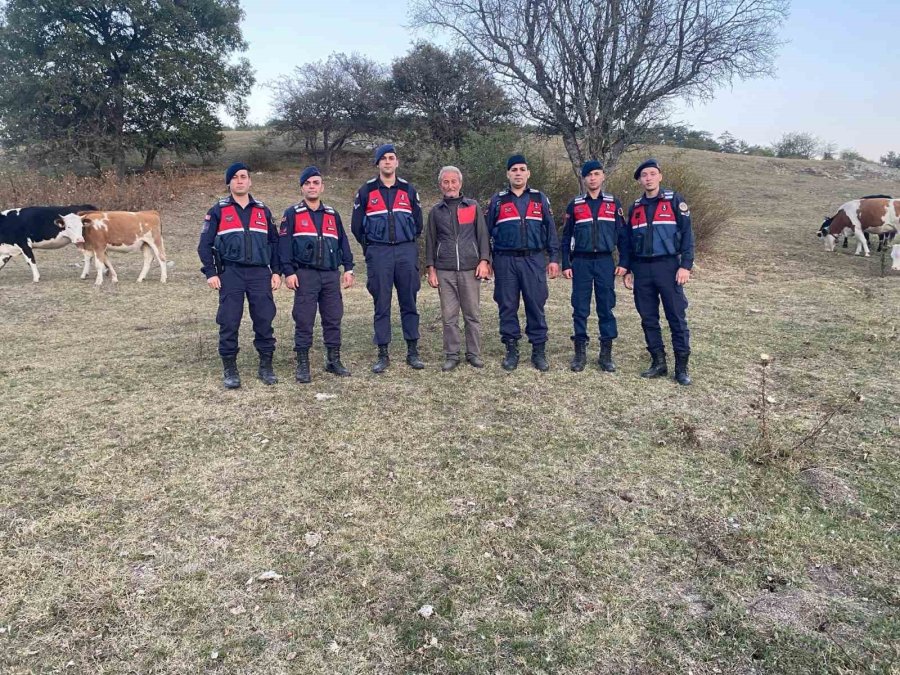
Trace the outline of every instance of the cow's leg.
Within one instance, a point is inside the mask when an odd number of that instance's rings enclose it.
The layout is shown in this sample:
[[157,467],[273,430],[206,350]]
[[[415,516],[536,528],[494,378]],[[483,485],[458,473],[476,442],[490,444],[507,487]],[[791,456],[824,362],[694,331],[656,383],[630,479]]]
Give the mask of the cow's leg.
[[101,286],[103,282],[103,277],[104,271],[108,268],[111,282],[117,283],[118,279],[115,270],[111,264],[106,249],[99,249],[94,252],[94,258],[97,270],[95,285]]
[[86,249],[83,252],[83,268],[82,272],[80,276],[81,279],[86,279],[89,273],[90,269],[90,264],[93,253]]
[[144,243],[141,248],[141,251],[143,255],[143,266],[138,278],[137,281],[139,283],[143,282],[150,268],[154,255],[148,244]]
[[31,270],[33,277],[33,282],[36,283],[39,281],[40,277],[33,251],[29,244],[25,243],[20,243],[19,246],[22,251],[23,257]]
[[[152,251],[152,252],[160,266],[161,270],[161,274],[160,279],[161,283],[166,283],[167,279],[167,268],[165,254],[161,251],[159,246],[153,240],[146,243]],[[159,243],[162,244],[161,237]]]
[[856,250],[855,255],[860,255],[860,251],[864,251],[866,257],[870,257],[870,250],[869,248],[866,234],[860,229],[855,230],[855,235],[858,241]]

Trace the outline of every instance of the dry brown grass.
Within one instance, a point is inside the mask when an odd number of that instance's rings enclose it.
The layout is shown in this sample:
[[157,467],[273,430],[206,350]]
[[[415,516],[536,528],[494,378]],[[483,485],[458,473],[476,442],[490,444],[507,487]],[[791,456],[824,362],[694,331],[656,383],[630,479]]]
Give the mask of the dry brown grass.
[[167,167],[157,172],[129,175],[120,180],[113,171],[104,172],[100,177],[78,176],[67,174],[57,177],[46,176],[38,172],[9,170],[0,173],[0,202],[4,209],[35,205],[92,204],[104,210],[125,210],[134,211],[159,208],[160,204],[171,203],[181,191],[181,187],[186,181],[186,172],[182,169]]
[[[222,190],[221,171],[190,179],[174,203],[161,202],[169,258],[177,262],[168,283],[133,284],[141,260],[120,256],[120,285],[98,289],[77,279],[76,249],[39,252],[43,281],[33,285],[24,264],[0,271],[3,413],[0,419],[0,668],[3,672],[268,673],[890,673],[898,664],[899,476],[895,357],[899,275],[879,277],[876,260],[824,252],[814,235],[820,216],[850,196],[891,190],[887,181],[806,174],[807,163],[687,152],[681,158],[731,200],[737,214],[712,255],[702,260],[688,289],[694,345],[692,388],[635,376],[647,359],[629,292],[619,289],[618,374],[569,373],[571,317],[568,281],[551,282],[549,308],[551,373],[501,371],[496,311],[487,288],[482,295],[487,367],[439,373],[441,342],[437,293],[425,287],[419,297],[427,371],[413,372],[398,361],[384,377],[371,376],[371,301],[361,283],[346,293],[344,353],[354,377],[342,381],[322,373],[318,337],[312,386],[292,383],[290,293],[278,292],[276,368],[283,381],[271,389],[254,380],[249,322],[242,329],[244,389],[223,392],[215,349],[215,298],[197,272],[196,243],[204,212]],[[753,403],[759,353],[770,352],[771,423],[779,432],[803,437],[850,386],[866,395],[864,403],[838,418],[802,455],[760,468],[746,452],[757,434]],[[296,198],[296,169],[253,175],[255,193],[278,212]],[[815,466],[840,479],[855,500],[823,503],[800,471]],[[348,220],[358,177],[328,179],[328,198]],[[284,576],[275,582],[248,581],[270,568]],[[424,603],[436,608],[429,620],[416,613]],[[323,536],[317,547],[306,544],[307,532]]]

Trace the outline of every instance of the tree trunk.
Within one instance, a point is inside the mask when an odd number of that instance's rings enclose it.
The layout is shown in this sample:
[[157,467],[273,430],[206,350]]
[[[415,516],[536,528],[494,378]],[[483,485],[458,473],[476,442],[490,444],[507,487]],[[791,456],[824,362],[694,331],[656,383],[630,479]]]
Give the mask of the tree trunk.
[[583,154],[576,137],[574,129],[564,128],[561,129],[564,146],[568,154],[573,171],[580,182],[581,176],[581,167],[585,160]]
[[144,162],[142,170],[143,172],[147,172],[152,171],[154,167],[155,159],[157,157],[159,149],[158,147],[150,147],[145,151],[144,158]]

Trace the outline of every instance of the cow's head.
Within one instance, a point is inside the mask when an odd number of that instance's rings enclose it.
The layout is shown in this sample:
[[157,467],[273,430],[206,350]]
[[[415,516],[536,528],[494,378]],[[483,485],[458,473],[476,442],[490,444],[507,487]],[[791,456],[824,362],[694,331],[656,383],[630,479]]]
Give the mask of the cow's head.
[[817,237],[818,237],[824,240],[826,251],[834,251],[835,249],[836,237],[830,233],[831,224],[833,220],[833,217],[826,217],[824,220],[817,233]]
[[83,234],[83,223],[80,215],[73,213],[58,217],[55,221],[56,225],[60,228],[59,236],[65,236],[75,245],[84,243]]

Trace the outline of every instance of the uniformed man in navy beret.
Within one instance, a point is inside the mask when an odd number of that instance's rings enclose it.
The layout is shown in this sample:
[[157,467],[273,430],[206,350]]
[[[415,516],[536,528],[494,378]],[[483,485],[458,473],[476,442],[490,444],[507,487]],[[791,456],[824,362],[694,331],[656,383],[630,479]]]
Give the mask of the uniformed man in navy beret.
[[652,361],[650,367],[641,373],[641,377],[652,378],[664,376],[668,373],[665,349],[660,326],[659,305],[661,300],[666,318],[670,328],[675,359],[675,380],[682,385],[692,384],[689,374],[690,336],[686,316],[688,302],[683,288],[689,281],[694,261],[694,236],[692,230],[690,209],[680,194],[661,186],[663,176],[656,159],[648,159],[637,167],[633,177],[639,181],[645,193],[631,205],[627,219],[629,243],[624,249],[620,265],[629,271],[625,278],[626,286],[634,289],[634,299]]
[[218,201],[206,214],[198,248],[198,252],[209,287],[219,291],[219,307],[216,320],[220,327],[218,349],[224,365],[223,385],[230,390],[242,386],[236,363],[238,351],[238,333],[246,296],[255,335],[254,345],[259,355],[258,378],[270,386],[277,382],[272,363],[276,343],[272,323],[277,312],[272,293],[280,287],[277,241],[278,234],[269,208],[250,194],[252,182],[247,165],[237,161],[225,171],[225,180],[230,195]]

